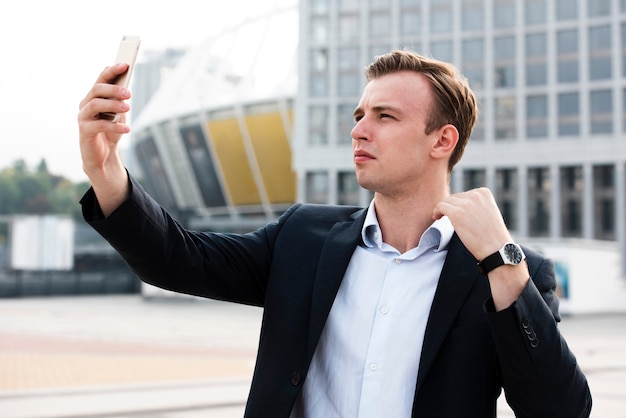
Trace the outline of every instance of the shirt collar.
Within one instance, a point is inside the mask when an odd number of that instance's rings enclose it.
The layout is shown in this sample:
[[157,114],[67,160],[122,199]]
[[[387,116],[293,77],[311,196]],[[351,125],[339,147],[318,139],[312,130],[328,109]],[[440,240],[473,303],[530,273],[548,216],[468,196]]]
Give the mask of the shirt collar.
[[[453,226],[448,217],[445,216],[434,221],[428,229],[421,236],[418,247],[436,247],[436,252],[446,250],[454,232]],[[382,248],[383,244],[382,234],[380,228],[375,209],[374,200],[372,200],[369,206],[361,233],[362,240],[365,246],[371,248],[375,247]]]

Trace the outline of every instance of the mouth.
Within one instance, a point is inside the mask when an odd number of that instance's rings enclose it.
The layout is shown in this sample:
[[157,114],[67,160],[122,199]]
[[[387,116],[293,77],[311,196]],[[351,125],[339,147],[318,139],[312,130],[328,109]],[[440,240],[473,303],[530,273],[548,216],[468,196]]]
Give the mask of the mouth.
[[360,163],[375,159],[374,158],[371,154],[370,154],[364,151],[360,150],[356,150],[354,153],[354,162],[356,163]]

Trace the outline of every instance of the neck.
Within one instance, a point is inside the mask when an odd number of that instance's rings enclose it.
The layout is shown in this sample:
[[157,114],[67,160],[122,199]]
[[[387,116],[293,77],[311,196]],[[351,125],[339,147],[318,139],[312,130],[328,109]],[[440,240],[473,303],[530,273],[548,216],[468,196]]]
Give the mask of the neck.
[[395,197],[379,193],[375,193],[375,205],[377,217],[381,230],[384,242],[396,248],[399,252],[403,253],[417,246],[422,235],[433,222],[433,210],[440,201],[450,193],[447,184],[446,187],[434,188],[429,188],[425,191]]

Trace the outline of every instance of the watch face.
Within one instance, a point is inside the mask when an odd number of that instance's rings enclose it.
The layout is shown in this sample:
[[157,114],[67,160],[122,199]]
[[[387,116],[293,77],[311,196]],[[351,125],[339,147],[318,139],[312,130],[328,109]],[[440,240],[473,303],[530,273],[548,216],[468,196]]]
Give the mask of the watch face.
[[518,264],[522,261],[523,257],[522,253],[518,246],[514,244],[507,244],[504,248],[504,254],[509,261],[513,264]]

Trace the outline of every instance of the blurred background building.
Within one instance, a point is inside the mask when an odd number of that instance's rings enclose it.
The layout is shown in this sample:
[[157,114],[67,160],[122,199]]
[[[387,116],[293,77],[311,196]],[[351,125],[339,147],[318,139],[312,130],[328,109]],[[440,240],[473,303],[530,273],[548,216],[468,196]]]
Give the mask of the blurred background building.
[[[609,263],[594,274],[623,276],[626,235],[626,1],[602,0],[346,0],[302,0],[246,22],[188,52],[139,115],[135,124],[134,147],[146,188],[164,205],[182,216],[190,226],[216,230],[247,230],[266,223],[294,202],[367,205],[372,195],[359,187],[354,176],[351,149],[352,114],[365,82],[363,70],[375,55],[404,47],[457,64],[479,96],[480,119],[464,158],[452,175],[452,192],[488,185],[494,192],[507,223],[519,239],[538,245],[548,253],[552,247],[593,250],[614,255],[608,262],[589,257],[587,265]],[[571,262],[563,262],[565,280],[572,280]],[[563,296],[571,294],[573,283],[562,283]]]
[[[367,205],[373,195],[358,186],[353,169],[350,131],[353,125],[352,114],[365,83],[364,68],[379,53],[406,48],[456,64],[478,95],[480,117],[464,157],[451,176],[453,193],[485,185],[493,190],[506,222],[520,242],[531,244],[555,259],[559,276],[559,291],[564,301],[588,310],[626,306],[626,62],[626,0],[285,0],[186,51],[146,51],[133,78],[133,129],[128,169],[143,183],[151,195],[189,228],[219,231],[249,231],[273,220],[294,202]],[[598,303],[582,303],[582,294]]]
[[[133,153],[137,160],[136,173],[150,192],[160,203],[188,225],[196,228],[226,231],[249,231],[274,219],[296,200],[296,182],[292,161],[293,105],[297,87],[298,41],[298,7],[295,1],[278,2],[264,14],[250,18],[189,50],[176,64],[153,95],[154,84],[134,85],[135,96],[143,100],[138,108],[134,102]],[[142,74],[156,74],[163,70],[162,59],[147,58],[138,68],[136,79]],[[150,97],[146,104],[143,97]]]

